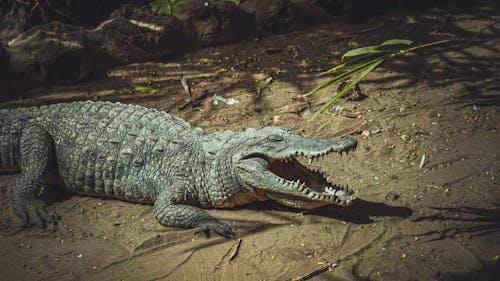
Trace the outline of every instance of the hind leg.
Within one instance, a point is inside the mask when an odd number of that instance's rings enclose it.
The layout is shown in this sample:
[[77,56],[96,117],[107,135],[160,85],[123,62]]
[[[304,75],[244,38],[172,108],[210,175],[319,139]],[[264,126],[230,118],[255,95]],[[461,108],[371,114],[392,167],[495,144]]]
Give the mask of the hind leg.
[[40,127],[36,126],[30,126],[23,129],[19,141],[20,165],[21,173],[16,180],[16,185],[12,193],[11,205],[15,213],[21,217],[26,224],[35,225],[41,228],[45,227],[46,223],[56,224],[59,217],[56,213],[48,208],[46,203],[37,197],[41,190],[43,177],[44,177],[49,166],[51,153],[53,153],[53,147],[50,135]]

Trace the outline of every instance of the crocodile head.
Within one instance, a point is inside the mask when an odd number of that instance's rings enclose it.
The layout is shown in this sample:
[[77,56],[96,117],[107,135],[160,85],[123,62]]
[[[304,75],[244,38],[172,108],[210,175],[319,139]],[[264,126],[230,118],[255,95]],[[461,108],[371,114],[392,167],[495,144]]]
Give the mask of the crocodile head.
[[350,205],[357,197],[357,193],[329,182],[321,171],[311,169],[297,160],[298,157],[304,158],[310,163],[319,157],[335,152],[339,153],[353,151],[356,147],[356,141],[348,136],[335,141],[321,138],[311,138],[301,137],[289,128],[281,127],[266,127],[259,130],[251,129],[243,133],[239,149],[233,156],[237,174],[242,182],[254,190],[258,194],[288,206],[300,209],[312,209],[329,204],[342,205]]

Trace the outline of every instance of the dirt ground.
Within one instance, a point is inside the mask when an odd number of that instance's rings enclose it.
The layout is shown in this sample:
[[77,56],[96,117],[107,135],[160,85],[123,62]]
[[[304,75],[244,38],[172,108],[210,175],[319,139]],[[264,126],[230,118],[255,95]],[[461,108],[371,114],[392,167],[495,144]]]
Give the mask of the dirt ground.
[[[446,6],[423,12],[403,12],[381,16],[361,24],[330,24],[290,33],[246,40],[237,44],[208,48],[187,54],[181,58],[123,66],[111,69],[103,79],[74,86],[37,89],[31,92],[32,98],[4,101],[0,107],[40,104],[86,99],[119,101],[154,107],[183,118],[209,132],[275,125],[289,126],[306,136],[334,138],[349,134],[358,140],[359,148],[349,155],[325,157],[318,165],[337,183],[359,190],[360,200],[350,207],[331,206],[305,213],[270,202],[257,203],[230,210],[208,210],[212,215],[230,224],[237,235],[235,239],[229,240],[214,235],[208,239],[189,230],[161,227],[152,216],[152,206],[97,198],[74,196],[59,188],[46,187],[45,195],[62,218],[59,225],[43,230],[23,227],[8,205],[8,198],[16,177],[12,175],[0,176],[0,280],[289,280],[305,275],[327,264],[335,264],[311,280],[498,280],[500,271],[499,109],[499,39],[498,4],[482,2],[471,7]],[[295,113],[282,113],[283,107],[303,102],[300,96],[325,80],[319,73],[337,63],[342,53],[355,47],[380,43],[391,38],[403,38],[429,42],[448,38],[463,39],[395,59],[382,65],[361,84],[361,90],[368,97],[359,101],[342,100],[332,109],[314,120],[309,119],[317,105]],[[179,80],[181,72],[192,84],[195,97],[204,91],[240,101],[232,105],[213,105],[213,95],[203,99],[199,105],[179,109],[187,100]],[[160,90],[153,94],[134,92],[134,85],[147,85]],[[229,253],[237,243],[241,239],[237,252]],[[480,32],[473,42],[467,41]],[[423,155],[425,165],[420,168]]]

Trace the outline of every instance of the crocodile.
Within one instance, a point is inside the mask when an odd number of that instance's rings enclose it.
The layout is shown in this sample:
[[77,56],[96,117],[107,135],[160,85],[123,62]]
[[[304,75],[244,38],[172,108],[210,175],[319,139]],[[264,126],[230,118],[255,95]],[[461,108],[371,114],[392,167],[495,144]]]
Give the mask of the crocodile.
[[154,217],[164,226],[173,227],[194,228],[196,233],[202,232],[209,236],[211,231],[227,238],[234,236],[231,227],[210,215],[204,208],[229,208],[257,201],[272,200],[288,206],[300,209],[312,209],[327,205],[351,205],[357,197],[357,191],[330,183],[321,171],[308,168],[307,160],[312,161],[333,152],[349,152],[355,149],[357,142],[353,138],[346,136],[334,141],[328,139],[302,137],[289,128],[272,126],[238,132],[228,131],[209,133],[165,112],[136,105],[99,101],[79,101],[38,106],[0,109],[0,171],[19,171],[11,196],[10,203],[13,210],[28,225],[35,225],[43,229],[48,224],[56,224],[60,217],[39,197],[49,175],[54,174],[70,192],[82,195],[114,198],[133,202],[154,204],[153,211]]

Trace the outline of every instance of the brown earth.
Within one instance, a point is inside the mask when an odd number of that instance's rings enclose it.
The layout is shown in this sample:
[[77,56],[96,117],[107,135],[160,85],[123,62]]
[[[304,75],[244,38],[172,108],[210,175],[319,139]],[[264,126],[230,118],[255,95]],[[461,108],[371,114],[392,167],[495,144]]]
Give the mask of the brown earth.
[[[0,176],[0,280],[287,280],[302,276],[330,263],[336,264],[312,280],[498,280],[500,256],[499,165],[499,45],[498,5],[482,1],[472,7],[441,7],[417,14],[410,12],[386,15],[358,25],[332,24],[310,28],[303,31],[249,40],[232,45],[208,48],[190,53],[177,60],[134,64],[112,69],[103,80],[74,86],[38,89],[31,92],[33,98],[2,102],[1,107],[50,103],[87,99],[120,101],[158,108],[185,119],[209,132],[275,125],[289,126],[304,135],[333,138],[351,134],[360,141],[357,151],[346,156],[325,157],[318,165],[336,182],[359,190],[360,200],[350,207],[326,207],[305,214],[271,202],[257,203],[231,210],[208,210],[212,215],[231,225],[237,236],[233,241],[213,236],[208,239],[189,230],[161,227],[152,216],[152,206],[70,195],[58,188],[48,188],[47,196],[53,209],[63,216],[60,225],[43,230],[23,227],[8,205],[8,196],[15,181],[12,175]],[[367,98],[359,101],[342,100],[337,107],[314,120],[310,119],[314,106],[297,113],[279,113],[278,108],[303,102],[299,96],[325,80],[317,74],[334,65],[343,52],[359,46],[377,44],[391,38],[419,39],[422,43],[451,38],[462,39],[394,59],[378,68],[360,87]],[[186,97],[179,82],[180,72],[193,84],[193,94],[198,95],[204,90],[240,101],[233,105],[212,105],[213,96],[206,97],[198,106],[179,109]],[[134,92],[134,85],[148,85],[160,91],[153,94]],[[232,261],[228,252],[237,242],[241,238],[241,244]],[[419,165],[424,154],[427,161],[422,169]],[[467,41],[480,32],[472,43]]]

